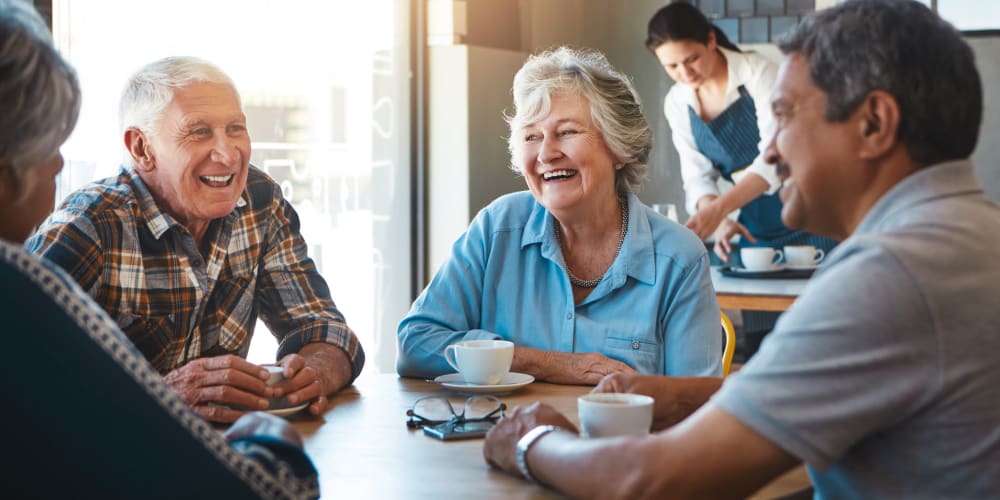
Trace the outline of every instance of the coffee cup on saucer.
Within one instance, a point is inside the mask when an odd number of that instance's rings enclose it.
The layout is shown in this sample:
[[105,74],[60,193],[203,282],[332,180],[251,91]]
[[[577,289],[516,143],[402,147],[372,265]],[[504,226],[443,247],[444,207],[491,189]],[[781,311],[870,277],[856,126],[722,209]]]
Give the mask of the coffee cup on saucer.
[[768,271],[782,269],[780,262],[784,256],[782,250],[766,247],[744,247],[740,249],[740,256],[744,269],[751,271]]
[[[276,365],[266,365],[262,367],[269,372],[269,378],[266,382],[268,386],[273,386],[282,382],[285,380],[284,373],[284,367]],[[269,398],[269,409],[279,409],[289,407],[287,397],[275,398]]]
[[500,383],[509,372],[513,358],[514,348],[513,342],[502,340],[468,340],[447,346],[444,351],[444,356],[447,362],[462,375],[465,381],[470,384],[483,385],[495,385]]
[[784,255],[787,266],[795,268],[809,268],[817,266],[824,258],[825,254],[824,250],[810,245],[790,245],[784,247]]

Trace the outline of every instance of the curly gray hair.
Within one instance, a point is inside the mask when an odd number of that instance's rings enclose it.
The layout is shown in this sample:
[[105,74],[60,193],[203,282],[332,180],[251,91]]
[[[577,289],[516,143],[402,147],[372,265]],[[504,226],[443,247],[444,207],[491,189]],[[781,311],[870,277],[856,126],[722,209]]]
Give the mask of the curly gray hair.
[[0,147],[0,159],[8,161],[16,169],[26,168],[51,158],[69,136],[76,124],[81,104],[80,86],[75,72],[56,50],[46,24],[29,3],[15,0],[0,0],[0,67],[4,76],[0,86]]
[[624,165],[616,174],[616,190],[620,193],[638,191],[648,172],[647,160],[652,146],[652,134],[642,113],[639,98],[629,78],[612,67],[604,55],[594,50],[569,48],[564,46],[529,57],[514,77],[513,90],[515,113],[507,118],[511,133],[507,144],[511,155],[511,168],[522,175],[517,159],[521,142],[515,139],[519,130],[544,118],[550,113],[552,95],[563,93],[580,95],[589,102],[592,118],[609,149]]

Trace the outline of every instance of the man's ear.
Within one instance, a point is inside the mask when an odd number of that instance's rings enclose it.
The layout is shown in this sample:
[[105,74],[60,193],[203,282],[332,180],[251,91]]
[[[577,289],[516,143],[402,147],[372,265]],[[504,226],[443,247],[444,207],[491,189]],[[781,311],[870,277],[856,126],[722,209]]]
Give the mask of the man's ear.
[[898,132],[900,121],[899,105],[894,96],[884,91],[876,90],[867,95],[858,108],[859,118],[860,149],[859,153],[862,158],[869,159],[880,157],[893,149],[898,141]]
[[155,166],[155,162],[147,136],[141,131],[135,128],[128,128],[124,134],[124,140],[125,146],[135,165],[139,170],[146,171],[151,171]]

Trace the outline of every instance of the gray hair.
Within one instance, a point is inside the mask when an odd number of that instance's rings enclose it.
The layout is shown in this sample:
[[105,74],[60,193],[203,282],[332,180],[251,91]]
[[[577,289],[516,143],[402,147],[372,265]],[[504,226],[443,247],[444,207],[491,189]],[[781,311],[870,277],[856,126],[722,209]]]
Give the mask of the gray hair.
[[165,110],[172,100],[176,91],[197,82],[221,84],[236,88],[231,78],[215,65],[200,58],[185,56],[179,56],[160,59],[144,66],[130,77],[122,93],[119,105],[119,124],[122,132],[132,128],[151,134],[157,134]]
[[45,22],[29,3],[16,0],[0,0],[0,65],[3,75],[0,88],[0,159],[7,160],[16,169],[22,169],[42,162],[53,156],[70,135],[76,124],[80,109],[81,99],[79,83],[75,72],[56,50]]
[[799,53],[808,61],[811,80],[827,95],[826,118],[831,121],[844,121],[871,91],[880,90],[890,93],[898,103],[901,115],[898,136],[915,162],[925,166],[944,161],[969,157],[976,146],[982,117],[982,89],[972,50],[953,27],[920,3],[909,0],[890,0],[878,1],[852,0],[807,17],[778,44],[784,54]]
[[515,111],[514,115],[507,118],[511,133],[508,145],[511,156],[511,168],[522,174],[517,158],[521,142],[516,140],[517,131],[544,118],[550,111],[552,94],[573,94],[582,96],[589,102],[592,119],[601,133],[608,148],[624,165],[616,174],[616,192],[623,193],[628,191],[637,192],[646,177],[648,169],[647,161],[652,145],[652,134],[642,113],[639,98],[629,78],[612,67],[605,56],[597,51],[561,47],[529,57],[515,76],[512,89]]

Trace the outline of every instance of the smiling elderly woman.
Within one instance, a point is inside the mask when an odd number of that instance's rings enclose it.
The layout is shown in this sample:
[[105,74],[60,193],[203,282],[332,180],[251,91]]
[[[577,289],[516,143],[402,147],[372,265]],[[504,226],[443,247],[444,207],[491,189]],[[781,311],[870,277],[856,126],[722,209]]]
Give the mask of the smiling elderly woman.
[[447,344],[474,339],[507,339],[516,344],[511,370],[558,383],[596,384],[607,373],[637,372],[673,375],[720,375],[722,342],[719,332],[719,313],[710,279],[707,251],[694,234],[644,206],[634,194],[645,176],[652,137],[630,81],[598,53],[562,48],[530,57],[514,78],[515,115],[509,120],[512,167],[524,176],[529,191],[502,196],[480,212],[454,246],[451,254],[399,326],[398,372],[403,376],[432,377],[452,371],[442,355]]

